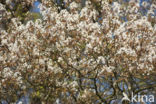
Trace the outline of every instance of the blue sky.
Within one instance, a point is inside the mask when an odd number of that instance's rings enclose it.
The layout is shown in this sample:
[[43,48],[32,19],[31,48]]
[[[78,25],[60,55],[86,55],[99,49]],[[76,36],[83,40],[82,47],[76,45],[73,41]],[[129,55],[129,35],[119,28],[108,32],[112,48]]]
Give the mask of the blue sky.
[[33,6],[30,11],[33,12],[37,13],[40,12],[39,6],[40,2],[39,1],[35,1],[33,5]]

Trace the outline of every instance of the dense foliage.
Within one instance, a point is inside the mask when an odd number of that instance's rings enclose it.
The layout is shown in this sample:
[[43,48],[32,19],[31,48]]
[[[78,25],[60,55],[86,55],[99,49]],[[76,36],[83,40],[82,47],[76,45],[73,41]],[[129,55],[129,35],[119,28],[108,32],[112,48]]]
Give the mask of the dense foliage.
[[[1,14],[0,21],[4,22],[5,19],[7,23],[7,28],[1,28],[0,33],[0,101],[5,101],[9,103],[16,103],[23,95],[29,95],[30,103],[33,104],[51,104],[55,103],[68,104],[116,104],[120,103],[123,96],[123,93],[130,97],[132,92],[136,94],[138,93],[145,94],[156,94],[156,17],[155,15],[156,5],[155,1],[147,2],[143,2],[141,6],[138,1],[132,0],[128,2],[123,2],[121,1],[115,2],[103,0],[86,0],[85,5],[79,0],[71,1],[73,0],[65,0],[59,5],[55,2],[51,0],[43,0],[39,7],[41,12],[42,18],[35,21],[28,20],[27,23],[23,23],[23,12],[26,19],[28,17],[24,14],[30,11],[26,10],[34,1],[29,0],[1,0],[0,5],[0,10]],[[16,5],[11,8],[7,4],[14,1]],[[147,13],[143,15],[140,9],[147,9]],[[20,7],[20,4],[24,6],[19,11],[19,15],[15,15]],[[130,102],[121,102],[126,104]]]

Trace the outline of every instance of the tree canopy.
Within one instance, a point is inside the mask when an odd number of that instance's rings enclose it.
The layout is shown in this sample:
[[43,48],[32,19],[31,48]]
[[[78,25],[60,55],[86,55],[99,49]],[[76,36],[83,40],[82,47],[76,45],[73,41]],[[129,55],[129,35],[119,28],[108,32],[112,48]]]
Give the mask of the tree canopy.
[[[131,94],[152,95],[156,96],[156,11],[156,4],[155,0],[145,1],[141,2],[138,0],[132,0],[124,1],[120,0],[116,1],[110,0],[87,0],[82,2],[81,0],[59,0],[59,4],[56,0],[41,0],[39,5],[40,13],[34,14],[30,12],[34,0],[0,0],[0,21],[1,25],[0,36],[0,102],[16,103],[23,97],[28,96],[29,102],[31,104],[110,104],[130,104],[133,102],[125,101],[121,101],[125,94],[128,98],[132,98]],[[146,11],[146,13],[142,13],[142,9]],[[7,28],[3,28],[4,25]]]

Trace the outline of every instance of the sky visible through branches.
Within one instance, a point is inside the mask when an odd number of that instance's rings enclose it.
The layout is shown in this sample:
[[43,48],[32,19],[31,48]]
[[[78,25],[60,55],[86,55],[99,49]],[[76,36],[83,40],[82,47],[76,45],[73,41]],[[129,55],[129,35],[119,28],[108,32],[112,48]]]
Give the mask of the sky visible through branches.
[[[133,104],[133,102],[129,103],[122,101],[122,97],[131,98],[133,93],[138,94],[156,94],[155,90],[156,90],[156,49],[155,45],[156,39],[156,3],[152,0],[140,0],[138,3],[137,0],[126,0],[112,3],[105,1],[99,3],[100,0],[86,0],[85,6],[77,0],[69,3],[70,0],[63,0],[67,1],[60,5],[61,1],[59,0],[54,0],[55,2],[46,1],[38,2],[40,1],[31,2],[27,0],[19,5],[11,3],[7,0],[7,3],[1,2],[0,5],[0,9],[5,15],[0,17],[0,23],[7,23],[7,28],[0,30],[0,79],[0,100],[2,104],[8,104],[13,102],[17,104],[41,104],[71,104],[119,104]],[[34,16],[38,14],[43,16],[34,18]],[[148,102],[147,100],[146,104],[151,104],[156,102]],[[21,13],[21,10],[26,13]],[[13,5],[8,6],[9,3]],[[14,8],[10,6],[16,6]]]

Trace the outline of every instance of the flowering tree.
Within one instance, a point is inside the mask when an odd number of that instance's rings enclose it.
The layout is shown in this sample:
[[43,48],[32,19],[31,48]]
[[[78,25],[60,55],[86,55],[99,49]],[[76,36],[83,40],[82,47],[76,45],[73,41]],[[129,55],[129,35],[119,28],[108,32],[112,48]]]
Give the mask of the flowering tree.
[[1,25],[2,28],[4,29],[8,29],[8,26],[12,18],[18,18],[21,23],[25,23],[29,20],[33,18],[38,18],[40,17],[39,13],[31,13],[34,11],[30,12],[34,5],[34,3],[32,3],[36,0],[0,0],[1,5],[0,6],[1,7],[0,12],[2,20],[0,21]]
[[[146,16],[143,16],[140,11],[140,7],[139,3],[132,0],[126,4],[123,4],[116,2],[111,3],[105,0],[87,0],[85,6],[80,5],[79,0],[74,1],[70,0],[63,0],[66,4],[64,9],[60,9],[60,7],[50,0],[42,1],[40,7],[41,13],[43,17],[41,21],[39,18],[36,22],[29,21],[26,25],[21,23],[20,18],[16,17],[12,18],[7,30],[0,30],[0,100],[10,103],[14,103],[24,95],[29,94],[30,102],[33,104],[41,104],[39,103],[48,104],[57,103],[82,104],[101,103],[105,104],[120,103],[124,93],[129,97],[131,97],[131,92],[135,93],[148,94],[150,93],[155,94],[156,88],[156,37],[155,13],[156,5],[153,1],[151,5],[147,2],[143,2],[143,7],[148,9]],[[0,8],[7,16],[11,13],[5,9],[5,5],[1,3]]]

